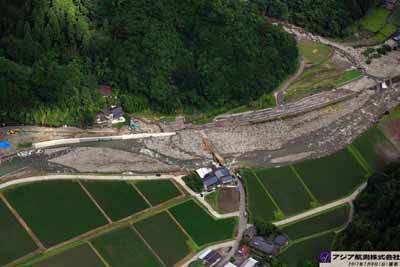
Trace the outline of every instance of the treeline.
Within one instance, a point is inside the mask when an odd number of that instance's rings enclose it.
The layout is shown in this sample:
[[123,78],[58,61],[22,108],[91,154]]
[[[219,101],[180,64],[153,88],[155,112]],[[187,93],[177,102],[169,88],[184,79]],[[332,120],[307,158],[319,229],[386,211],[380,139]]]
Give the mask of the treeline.
[[362,251],[396,251],[400,250],[400,216],[399,210],[400,208],[400,163],[396,163],[388,166],[384,172],[373,175],[368,181],[368,185],[364,192],[361,193],[355,202],[355,214],[353,220],[344,232],[337,237],[335,246],[335,250]]
[[343,37],[350,33],[348,29],[354,22],[365,16],[369,9],[383,2],[379,0],[252,0],[258,7],[262,14],[279,19],[287,20],[292,23],[305,28],[309,31],[325,36],[334,37]]
[[95,89],[100,84],[111,85],[119,95],[123,107],[130,112],[154,111],[168,114],[205,112],[222,107],[244,104],[274,89],[296,68],[298,55],[295,39],[277,27],[270,24],[261,16],[255,5],[241,0],[226,1],[168,0],[153,1],[139,0],[131,1],[109,0],[0,0],[0,113],[0,121],[37,124],[58,125],[64,124],[85,125],[91,121],[95,113],[106,105]]

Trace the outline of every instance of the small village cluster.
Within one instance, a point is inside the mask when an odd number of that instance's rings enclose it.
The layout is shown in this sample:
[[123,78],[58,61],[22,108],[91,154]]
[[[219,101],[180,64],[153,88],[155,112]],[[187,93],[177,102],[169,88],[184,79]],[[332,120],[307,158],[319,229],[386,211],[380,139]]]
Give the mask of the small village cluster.
[[[257,267],[261,266],[259,262],[254,255],[258,255],[262,254],[268,257],[274,256],[278,255],[279,251],[284,247],[288,245],[288,238],[284,235],[278,235],[271,239],[267,239],[262,236],[257,235],[257,230],[255,226],[251,226],[245,231],[243,238],[244,243],[240,246],[239,250],[235,254],[233,260],[224,265],[224,267]],[[220,253],[214,250],[210,249],[202,253],[198,258],[205,266],[212,267],[216,266],[223,258]]]
[[202,180],[204,186],[204,190],[208,192],[214,191],[217,187],[223,185],[227,185],[233,183],[235,180],[234,176],[232,176],[229,170],[224,166],[213,169],[204,167],[197,169],[196,172],[198,175]]

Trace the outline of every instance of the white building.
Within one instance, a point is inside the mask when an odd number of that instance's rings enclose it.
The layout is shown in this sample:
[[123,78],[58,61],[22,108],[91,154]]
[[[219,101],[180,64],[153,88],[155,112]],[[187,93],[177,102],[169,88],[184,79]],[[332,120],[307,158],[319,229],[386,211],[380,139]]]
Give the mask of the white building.
[[254,267],[258,262],[258,261],[252,258],[249,258],[241,264],[240,267]]
[[208,174],[213,171],[212,170],[211,168],[202,167],[202,168],[197,169],[196,172],[202,180],[207,174]]

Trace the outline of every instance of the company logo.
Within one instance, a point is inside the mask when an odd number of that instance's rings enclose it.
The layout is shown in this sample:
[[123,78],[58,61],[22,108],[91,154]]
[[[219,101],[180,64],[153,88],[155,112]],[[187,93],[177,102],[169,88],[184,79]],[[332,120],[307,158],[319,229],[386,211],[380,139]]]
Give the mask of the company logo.
[[330,263],[331,261],[331,252],[329,251],[322,251],[321,253],[320,251],[319,262],[322,263]]

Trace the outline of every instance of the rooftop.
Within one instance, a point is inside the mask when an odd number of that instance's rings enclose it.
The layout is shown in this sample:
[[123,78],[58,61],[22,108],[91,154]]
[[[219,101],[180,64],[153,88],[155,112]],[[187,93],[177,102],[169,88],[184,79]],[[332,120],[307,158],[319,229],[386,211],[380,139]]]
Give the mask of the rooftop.
[[282,247],[286,245],[288,243],[288,239],[287,237],[283,235],[280,235],[276,237],[273,242],[276,246]]
[[258,261],[252,258],[248,258],[247,260],[240,265],[240,267],[254,267],[258,262]]
[[264,254],[270,255],[274,254],[276,252],[277,248],[272,242],[268,241],[266,241],[263,237],[259,236],[255,236],[254,238],[250,240],[249,245],[254,248],[260,251],[266,253]]
[[111,86],[103,85],[98,88],[98,89],[101,95],[102,94],[104,96],[108,96],[106,97],[112,96],[112,88]]

